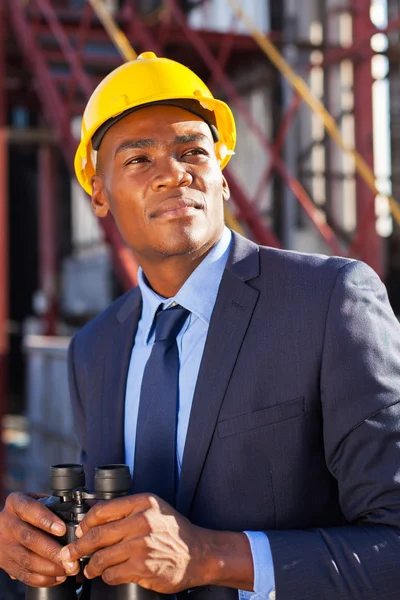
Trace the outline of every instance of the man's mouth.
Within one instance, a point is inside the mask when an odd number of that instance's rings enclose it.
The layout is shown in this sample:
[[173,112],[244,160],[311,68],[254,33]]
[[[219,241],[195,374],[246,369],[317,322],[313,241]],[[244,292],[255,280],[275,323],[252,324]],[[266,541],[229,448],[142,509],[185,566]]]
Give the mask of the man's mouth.
[[195,216],[198,210],[202,209],[203,207],[201,203],[189,198],[177,197],[173,197],[165,200],[159,205],[155,211],[151,213],[151,218],[164,219],[184,218],[183,217],[189,218]]

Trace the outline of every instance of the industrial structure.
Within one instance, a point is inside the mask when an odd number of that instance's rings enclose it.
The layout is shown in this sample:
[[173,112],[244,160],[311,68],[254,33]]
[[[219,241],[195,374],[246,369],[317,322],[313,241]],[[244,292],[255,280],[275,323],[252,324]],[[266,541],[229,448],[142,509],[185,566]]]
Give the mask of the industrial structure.
[[[90,211],[88,200],[73,181],[72,167],[83,107],[97,83],[127,57],[148,50],[186,64],[208,83],[214,94],[232,105],[238,128],[237,154],[225,171],[233,195],[226,219],[258,243],[304,251],[314,251],[355,257],[369,263],[388,283],[395,310],[400,311],[400,293],[395,294],[400,275],[400,239],[396,198],[400,199],[400,59],[399,50],[400,0],[265,0],[0,0],[0,412],[23,410],[24,385],[21,342],[29,315],[36,314],[40,332],[46,335],[68,334],[107,305],[118,293],[136,284],[136,266],[133,256],[124,245],[110,217],[97,224]],[[390,149],[394,160],[391,176]]]

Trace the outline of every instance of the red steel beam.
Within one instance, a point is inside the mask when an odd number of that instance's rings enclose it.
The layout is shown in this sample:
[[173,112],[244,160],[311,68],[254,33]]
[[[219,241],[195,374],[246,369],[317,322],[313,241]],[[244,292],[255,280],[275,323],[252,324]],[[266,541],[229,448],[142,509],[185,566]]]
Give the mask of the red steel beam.
[[89,97],[94,89],[91,80],[85,72],[80,61],[76,51],[70,42],[68,37],[59,21],[56,13],[49,0],[36,0],[37,4],[48,21],[51,31],[58,42],[62,52],[66,60],[69,64],[73,74],[76,80],[80,85],[86,96]]
[[124,12],[127,16],[129,26],[125,32],[128,38],[137,40],[137,41],[145,51],[154,51],[158,56],[162,56],[162,47],[159,41],[159,37],[155,37],[143,23],[137,15],[136,9],[131,2],[127,2]]
[[64,109],[62,99],[40,51],[36,45],[32,30],[25,17],[23,7],[17,2],[9,2],[9,8],[11,21],[25,58],[35,74],[40,83],[37,87],[37,92],[50,122],[56,124],[56,130],[61,133],[60,138],[64,152],[67,153],[68,158],[73,156],[76,144],[73,141],[70,132],[70,124],[68,118],[68,114]]
[[[76,53],[78,60],[81,64],[86,44],[91,28],[91,18],[93,14],[93,10],[90,3],[88,2],[83,9],[82,19],[79,27],[75,41]],[[69,88],[66,101],[69,108],[72,104],[76,96],[77,88],[77,83],[76,79],[73,79],[72,84]],[[94,83],[92,79],[92,86]]]
[[[214,31],[199,29],[197,32],[205,41],[208,47],[216,50],[220,47],[221,39],[226,34]],[[237,34],[235,42],[235,47],[243,51],[254,52],[259,52],[259,49],[256,43],[252,37],[246,34]],[[176,26],[172,23],[169,29],[169,35],[165,40],[165,44],[175,44],[179,46],[187,46],[187,42],[186,37],[180,28]],[[161,34],[163,26],[161,23],[154,27],[154,35],[157,39]]]
[[[337,48],[326,51],[321,66],[326,67],[332,64],[339,62],[348,58],[354,58],[356,56],[365,56],[370,54],[371,49],[370,45],[372,36],[378,33],[387,35],[395,31],[400,29],[400,18],[389,22],[385,28],[380,29],[373,25],[368,16],[368,24],[364,16],[364,19],[361,13],[361,20],[363,23],[359,32],[360,37],[355,39],[351,46],[344,48]],[[364,12],[369,11],[369,4],[366,0],[363,2],[360,0],[360,5]],[[357,22],[360,17],[359,9],[354,6],[354,17]]]
[[[221,68],[224,69],[230,57],[232,51],[235,46],[235,32],[232,28],[229,32],[225,33],[221,43],[217,58],[217,60]],[[212,88],[216,83],[215,76],[214,72],[207,83],[208,88]],[[234,19],[232,24],[233,26]]]
[[236,178],[227,166],[224,171],[224,172],[235,201],[235,205],[238,209],[237,218],[247,224],[254,235],[255,239],[259,244],[280,248],[283,246],[275,234],[264,224],[258,211],[252,203],[248,200],[244,191]]
[[[371,72],[371,62],[373,55],[372,48],[365,52],[364,59],[355,63],[354,74],[354,111],[356,143],[356,147],[372,169],[374,168],[373,151],[373,107],[372,92],[373,80]],[[357,219],[358,225],[356,237],[350,248],[350,252],[357,251],[357,256],[366,262],[382,277],[384,273],[383,248],[383,240],[378,234],[376,228],[375,203],[375,195],[361,177],[357,176],[356,180],[357,184]],[[369,11],[369,4],[363,0],[352,0],[353,18],[353,38],[356,40],[364,35],[371,26]]]
[[[88,67],[92,67],[98,69],[102,72],[106,71],[107,73],[121,64],[121,62],[118,57],[113,54],[108,55],[85,51],[82,55],[82,60]],[[47,61],[56,65],[65,66],[65,54],[58,48],[43,48],[41,51],[46,58]],[[91,89],[93,89],[93,84],[91,80]],[[36,33],[36,28],[34,28],[34,29]]]
[[[294,94],[291,103],[283,117],[280,127],[273,146],[275,153],[280,153],[283,147],[286,138],[289,132],[294,119],[302,103],[302,97],[298,94]],[[274,171],[274,166],[271,161],[264,173],[254,196],[253,201],[256,205],[259,201],[259,198],[264,187],[268,186]]]
[[[161,20],[157,26],[157,34],[155,35],[161,48],[161,55],[164,56],[165,54],[165,49],[170,39],[171,33],[171,24],[170,19],[165,18],[161,18]],[[176,39],[172,36],[173,43],[176,43]]]
[[[163,30],[166,36],[165,43],[173,43],[179,46],[187,46],[186,39],[180,28],[172,24],[165,28],[165,21],[161,20],[159,23],[151,27],[154,35],[158,40],[162,39]],[[74,35],[81,20],[82,9],[74,9],[71,7],[66,11],[61,11],[57,9],[58,20],[63,22],[63,28],[68,35]],[[237,48],[244,51],[259,51],[257,44],[251,36],[239,32],[236,36]],[[207,43],[211,48],[218,49],[221,43],[221,39],[225,34],[217,31],[203,30],[199,29],[198,31],[201,36],[205,38]],[[119,26],[124,30],[129,29],[130,23],[130,11],[134,2],[128,2],[116,16],[116,20]],[[98,21],[94,19],[92,22],[93,41],[107,42],[110,38]],[[39,21],[35,26],[38,32],[44,35],[48,35],[48,28],[45,23]],[[43,15],[40,11],[32,6],[30,13],[31,18],[41,19]],[[280,32],[271,32],[270,38],[276,41],[280,40],[281,36]]]
[[[362,50],[365,45],[369,45],[371,37],[377,33],[388,34],[400,28],[400,18],[389,22],[385,28],[379,29],[370,22],[369,27],[363,34],[361,38],[355,41],[351,47],[343,48],[328,48],[316,45],[314,49],[324,51],[324,61],[331,64],[352,56],[353,52]],[[180,28],[176,27],[172,24],[165,28],[165,20],[163,20],[152,28],[154,36],[160,41],[164,33],[166,37],[163,43],[173,43],[179,45],[186,45],[186,39]],[[64,21],[63,28],[69,35],[73,35],[81,19],[81,9],[74,9],[70,7],[63,11],[57,10],[58,17]],[[250,35],[240,33],[235,35],[235,48],[247,51],[258,51],[258,46]],[[198,30],[199,35],[205,40],[209,48],[218,49],[221,43],[221,38],[225,35],[218,32],[206,30]],[[97,21],[93,19],[91,38],[94,41],[108,42],[109,38],[107,34]],[[118,24],[125,30],[129,29],[130,23],[129,13],[131,2],[127,2],[123,8],[117,15]],[[281,32],[271,31],[268,37],[279,45],[283,44]],[[48,28],[46,24],[40,22],[35,25],[39,34],[48,34]],[[31,10],[32,17],[41,18],[41,13],[37,10]],[[310,45],[309,50],[313,49]]]
[[4,499],[5,454],[2,439],[2,422],[7,409],[8,400],[7,395],[8,390],[7,379],[9,341],[7,331],[7,325],[9,314],[9,283],[8,264],[9,260],[8,253],[8,149],[6,127],[7,122],[6,89],[5,81],[6,77],[6,0],[0,0],[0,504]]

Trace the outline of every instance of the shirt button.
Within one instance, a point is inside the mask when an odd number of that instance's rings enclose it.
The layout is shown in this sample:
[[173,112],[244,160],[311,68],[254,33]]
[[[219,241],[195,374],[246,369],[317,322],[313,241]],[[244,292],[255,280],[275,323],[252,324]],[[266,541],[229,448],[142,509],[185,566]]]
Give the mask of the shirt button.
[[271,591],[269,594],[269,599],[272,600],[276,600],[276,593],[275,591]]

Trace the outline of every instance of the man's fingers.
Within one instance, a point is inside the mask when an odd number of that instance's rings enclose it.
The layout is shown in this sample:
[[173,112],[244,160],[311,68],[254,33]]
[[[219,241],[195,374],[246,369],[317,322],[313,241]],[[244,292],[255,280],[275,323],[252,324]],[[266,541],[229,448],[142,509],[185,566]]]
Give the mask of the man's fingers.
[[6,504],[7,508],[12,510],[20,519],[36,527],[54,535],[62,536],[66,531],[66,527],[62,520],[53,513],[46,507],[37,500],[27,495],[17,492],[16,492],[9,495]]
[[109,524],[93,527],[80,539],[63,548],[60,553],[60,557],[63,562],[75,561],[89,554],[92,554],[98,550],[115,544],[122,540],[126,533],[124,523],[111,523]]
[[[84,571],[86,577],[90,579],[101,576],[105,570],[113,566],[124,563],[132,557],[132,550],[130,544],[122,542],[98,551],[94,553]],[[131,577],[130,581],[132,581]]]
[[[155,498],[146,494],[137,494],[139,495],[129,496],[118,498],[104,502],[99,502],[92,507],[81,522],[78,528],[78,536],[85,534],[90,529],[98,525],[122,519],[131,514],[142,511],[149,507],[151,502]],[[82,532],[79,533],[79,528]]]
[[62,566],[60,566],[51,561],[39,556],[33,552],[21,546],[15,546],[9,550],[9,558],[23,570],[25,570],[33,574],[41,575],[55,578],[58,577],[65,577],[66,575],[65,571]]
[[60,584],[64,580],[64,576],[60,576],[60,580],[55,577],[43,575],[37,573],[33,573],[28,570],[15,562],[10,560],[6,565],[6,569],[12,579],[21,581],[23,583],[31,587],[53,587]]
[[13,528],[15,539],[24,547],[32,551],[36,554],[54,563],[61,565],[59,554],[61,549],[61,545],[49,535],[43,533],[34,527],[25,522],[16,519]]
[[130,567],[128,562],[121,564],[107,568],[103,573],[102,578],[104,582],[108,585],[114,586],[129,583],[133,581],[130,571]]

